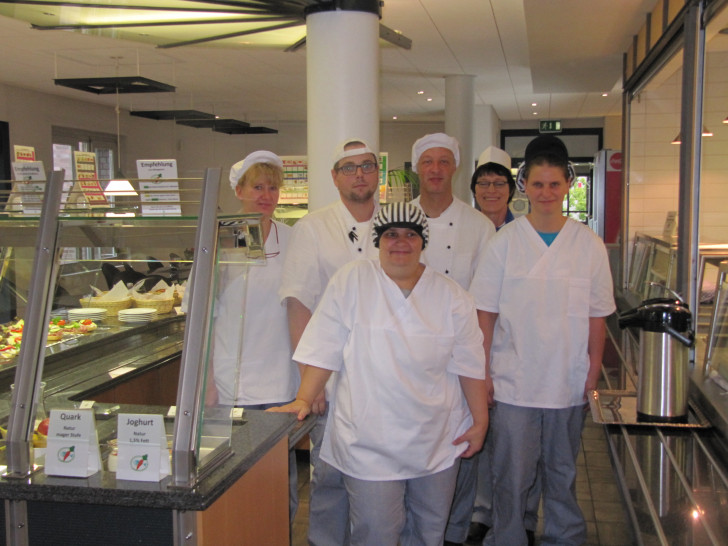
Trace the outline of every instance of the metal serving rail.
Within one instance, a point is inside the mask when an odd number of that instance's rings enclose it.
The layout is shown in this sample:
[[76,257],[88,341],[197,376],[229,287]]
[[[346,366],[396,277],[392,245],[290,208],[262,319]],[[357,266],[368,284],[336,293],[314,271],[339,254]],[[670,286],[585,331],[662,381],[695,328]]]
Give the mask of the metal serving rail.
[[[605,432],[610,452],[610,456],[633,528],[636,545],[726,545],[728,535],[728,444],[719,428],[714,426],[691,395],[691,417],[686,425],[657,424],[605,424]],[[603,369],[607,391],[599,391],[607,397],[616,392],[629,396],[630,391],[634,392],[634,366],[629,345],[636,342],[629,331],[620,331],[614,322],[608,330],[616,362],[605,362]]]

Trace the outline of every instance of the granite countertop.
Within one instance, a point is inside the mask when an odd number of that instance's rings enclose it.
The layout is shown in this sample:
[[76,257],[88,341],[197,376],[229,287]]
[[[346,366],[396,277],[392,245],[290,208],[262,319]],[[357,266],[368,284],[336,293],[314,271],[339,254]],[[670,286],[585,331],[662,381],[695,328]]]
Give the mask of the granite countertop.
[[[242,423],[233,426],[232,440],[232,455],[207,474],[192,488],[181,488],[173,485],[169,475],[160,482],[148,482],[117,480],[114,472],[101,471],[87,478],[71,478],[48,476],[40,469],[27,478],[14,478],[0,477],[0,498],[15,500],[98,504],[182,510],[204,510],[240,478],[279,441],[292,433],[305,434],[313,424],[312,418],[299,423],[294,414],[272,413],[246,409]],[[101,434],[115,431],[116,419],[99,422],[98,428]],[[122,406],[119,411],[145,413],[155,412],[153,408],[136,406]],[[160,414],[166,408],[158,408]]]

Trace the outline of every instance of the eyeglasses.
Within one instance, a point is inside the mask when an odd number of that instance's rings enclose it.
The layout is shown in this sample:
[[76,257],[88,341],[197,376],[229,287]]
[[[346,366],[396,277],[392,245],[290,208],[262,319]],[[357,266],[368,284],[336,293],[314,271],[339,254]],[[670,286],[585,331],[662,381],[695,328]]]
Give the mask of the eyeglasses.
[[496,189],[501,189],[508,185],[508,182],[502,181],[486,182],[488,181],[477,181],[476,185],[485,189],[490,188],[488,187],[492,186]]
[[345,164],[341,166],[336,169],[337,171],[349,176],[356,174],[357,168],[361,168],[362,174],[369,174],[374,173],[377,169],[377,163],[370,161],[366,161],[361,164],[355,164],[351,163]]

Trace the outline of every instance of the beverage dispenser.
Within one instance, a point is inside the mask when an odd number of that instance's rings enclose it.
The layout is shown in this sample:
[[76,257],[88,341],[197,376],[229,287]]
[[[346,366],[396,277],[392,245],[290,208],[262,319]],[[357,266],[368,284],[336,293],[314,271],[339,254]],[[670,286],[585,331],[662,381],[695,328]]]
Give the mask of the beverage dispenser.
[[689,376],[689,348],[693,345],[692,316],[690,310],[677,294],[673,293],[676,298],[655,298],[645,300],[637,307],[622,314],[619,319],[619,328],[634,327],[639,329],[639,350],[637,400],[637,419],[641,421],[654,422],[681,422],[687,420]]

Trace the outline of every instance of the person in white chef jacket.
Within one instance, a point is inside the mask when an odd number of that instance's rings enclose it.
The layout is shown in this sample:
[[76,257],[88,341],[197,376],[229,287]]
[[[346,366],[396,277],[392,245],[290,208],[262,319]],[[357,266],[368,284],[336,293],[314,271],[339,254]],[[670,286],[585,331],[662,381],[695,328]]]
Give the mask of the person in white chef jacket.
[[[412,149],[412,165],[419,178],[420,195],[411,202],[420,207],[427,216],[430,232],[430,241],[423,255],[423,263],[454,280],[465,289],[469,288],[476,266],[495,230],[494,225],[487,217],[453,195],[452,188],[452,179],[460,163],[459,144],[455,138],[443,133],[435,133],[423,136],[414,143]],[[460,544],[464,542],[468,534],[476,493],[479,455],[462,460],[446,534],[446,544]]]
[[[264,409],[294,400],[300,381],[299,371],[292,357],[286,308],[280,302],[277,294],[282,277],[283,261],[289,246],[291,227],[272,219],[283,181],[282,159],[270,151],[260,150],[252,153],[231,168],[230,183],[243,213],[260,213],[266,260],[265,265],[249,265],[247,272],[233,266],[227,267],[234,276],[224,286],[215,304],[216,324],[224,326],[215,329],[213,341],[213,381],[208,382],[207,404],[218,402],[224,405],[232,405],[249,409]],[[290,519],[292,523],[298,503],[295,453],[292,449],[289,455]],[[244,318],[243,331],[232,331],[224,325],[239,324],[241,312]]]
[[561,206],[575,175],[562,140],[552,136],[539,136],[528,145],[517,182],[530,201],[531,212],[504,226],[495,236],[480,263],[471,287],[483,332],[495,407],[491,411],[490,437],[494,495],[493,524],[483,544],[527,545],[524,515],[527,494],[537,475],[537,468],[542,472],[543,530],[540,545],[580,545],[586,543],[586,526],[575,496],[576,462],[584,419],[587,393],[597,387],[605,339],[605,318],[615,310],[612,281],[605,246],[598,236],[584,225],[563,215]]
[[358,260],[345,265],[333,276],[294,353],[294,360],[307,366],[295,402],[278,410],[298,413],[300,420],[311,412],[313,400],[333,372],[339,373],[320,456],[343,473],[350,509],[351,545],[394,546],[442,544],[460,456],[470,456],[482,447],[488,424],[484,376],[485,364],[482,337],[471,296],[456,283],[420,262],[421,250],[428,245],[427,220],[420,209],[410,204],[397,203],[384,206],[374,218],[372,235],[380,260]]
[[[295,349],[302,334],[321,298],[331,277],[343,265],[356,259],[376,259],[377,253],[370,236],[372,218],[379,208],[378,199],[379,168],[377,155],[363,139],[349,138],[337,145],[333,155],[331,177],[340,195],[340,200],[322,209],[307,214],[295,224],[289,249],[286,258],[279,295],[288,311],[291,346]],[[313,470],[310,488],[308,541],[312,546],[344,546],[348,543],[349,529],[348,501],[341,474],[337,468],[320,461],[318,456],[325,429],[327,401],[331,396],[334,377],[325,391],[321,391],[314,402],[313,412],[319,416],[315,425],[309,435],[312,443],[311,460]]]

